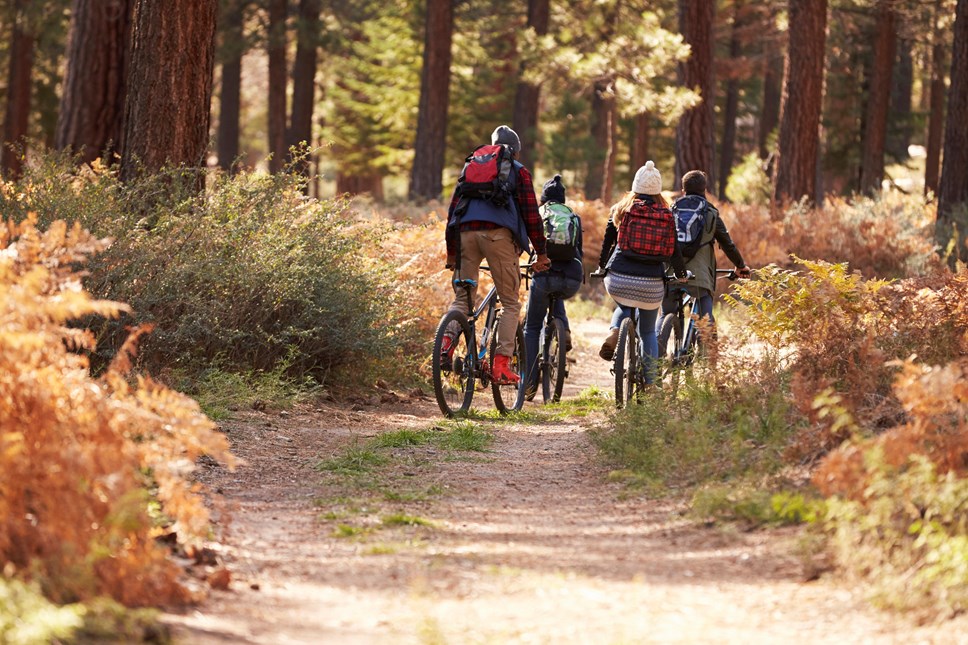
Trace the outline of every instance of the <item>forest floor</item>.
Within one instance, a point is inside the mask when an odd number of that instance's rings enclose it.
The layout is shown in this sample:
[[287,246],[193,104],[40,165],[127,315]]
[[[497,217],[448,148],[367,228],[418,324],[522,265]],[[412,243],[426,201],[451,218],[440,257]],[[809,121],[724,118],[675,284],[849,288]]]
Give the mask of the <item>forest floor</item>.
[[[683,501],[650,498],[610,481],[587,432],[603,419],[601,413],[539,422],[483,422],[496,436],[486,452],[458,452],[423,446],[389,452],[391,461],[354,475],[318,469],[319,463],[338,458],[381,433],[406,429],[425,430],[443,422],[432,396],[409,394],[280,413],[247,412],[222,425],[244,465],[233,472],[209,466],[203,479],[225,499],[217,516],[223,531],[221,557],[233,573],[229,591],[214,591],[204,603],[186,612],[164,616],[179,643],[639,643],[643,642],[808,643],[968,643],[968,620],[918,626],[908,617],[871,609],[860,591],[833,579],[806,581],[797,552],[799,529],[751,531],[705,525],[687,517]],[[596,350],[607,329],[604,321],[573,321],[576,349],[565,397],[595,385],[608,390],[611,376]],[[485,410],[493,405],[488,391],[475,396],[475,408]]]

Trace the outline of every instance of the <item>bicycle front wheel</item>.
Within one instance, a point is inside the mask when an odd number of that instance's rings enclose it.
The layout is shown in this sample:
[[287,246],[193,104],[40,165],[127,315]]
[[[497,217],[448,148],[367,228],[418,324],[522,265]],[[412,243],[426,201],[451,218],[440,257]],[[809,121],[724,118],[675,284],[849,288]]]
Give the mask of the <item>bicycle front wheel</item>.
[[560,400],[567,371],[565,338],[566,334],[564,322],[557,318],[553,318],[552,323],[547,326],[542,350],[541,365],[542,391],[545,403],[556,402]]
[[616,406],[621,408],[635,396],[636,375],[638,367],[638,360],[635,324],[632,318],[627,318],[622,323],[614,356],[615,396]]
[[[526,380],[524,371],[525,361],[525,347],[522,327],[519,322],[516,330],[514,348],[510,363],[511,369],[520,376],[518,384],[500,385],[495,381],[491,381],[492,391],[496,407],[500,413],[505,414],[511,411],[517,411],[522,408],[525,398]],[[493,375],[493,362],[499,341],[500,316],[498,316],[492,330],[488,361]]]
[[[457,311],[449,311],[441,319],[436,330],[432,362],[433,382],[436,399],[443,414],[449,416],[465,412],[470,408],[475,386],[475,344],[473,331],[465,315]],[[445,342],[445,338],[453,339]]]

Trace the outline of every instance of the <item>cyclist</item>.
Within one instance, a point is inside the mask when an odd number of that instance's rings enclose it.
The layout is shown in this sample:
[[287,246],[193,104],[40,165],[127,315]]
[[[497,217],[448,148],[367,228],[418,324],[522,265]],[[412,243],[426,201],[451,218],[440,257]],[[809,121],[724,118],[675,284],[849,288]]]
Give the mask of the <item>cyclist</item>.
[[[713,241],[717,242],[729,260],[735,265],[737,275],[742,278],[750,277],[751,271],[731,237],[717,209],[706,200],[707,176],[702,170],[692,170],[685,173],[682,178],[683,195],[676,200],[671,209],[676,214],[680,240],[696,237],[692,244],[695,248],[690,258],[689,250],[683,249],[687,257],[686,268],[696,276],[685,288],[699,301],[700,314],[714,324],[713,309],[713,295],[716,285],[716,257]],[[682,216],[684,212],[695,213],[695,225],[698,229],[694,234],[687,231],[684,222],[687,218]],[[669,310],[668,303],[664,303],[663,310]]]
[[614,245],[615,249],[606,263],[605,288],[620,307],[614,314],[612,334],[618,339],[618,325],[625,314],[622,308],[639,309],[637,331],[640,338],[642,375],[645,384],[651,384],[654,379],[654,366],[658,351],[655,327],[659,309],[665,293],[664,264],[670,262],[678,279],[685,280],[686,270],[677,238],[673,215],[661,194],[661,176],[651,160],[636,171],[631,189],[612,209],[612,215],[607,225],[603,250]]
[[[473,310],[476,299],[476,288],[481,262],[487,260],[503,311],[498,332],[498,343],[494,357],[492,379],[500,385],[517,384],[521,378],[511,369],[510,358],[513,354],[521,306],[518,295],[520,284],[519,256],[533,244],[537,257],[533,267],[538,273],[551,267],[546,252],[546,243],[530,173],[520,162],[514,160],[508,180],[510,196],[503,204],[484,199],[462,197],[459,186],[455,190],[450,204],[445,235],[447,250],[447,268],[454,270],[453,280],[472,280],[475,284],[469,295],[465,289],[454,284],[455,298],[449,309],[468,314]],[[491,143],[507,145],[515,159],[520,152],[522,144],[517,134],[509,127],[501,124],[491,134]],[[445,337],[442,348],[442,365],[450,365],[454,348],[453,337]]]
[[[534,276],[529,295],[524,333],[526,352],[526,365],[528,365],[527,396],[532,397],[537,390],[540,372],[537,360],[541,331],[552,293],[557,295],[553,315],[564,323],[566,333],[561,342],[565,343],[566,352],[571,350],[571,334],[564,301],[577,293],[584,279],[581,221],[578,215],[562,208],[564,216],[561,221],[575,228],[568,244],[561,244],[562,252],[551,263],[550,270]],[[548,222],[556,221],[555,215],[549,211],[557,205],[565,205],[565,188],[558,174],[544,184],[540,199],[541,213],[549,215]],[[549,243],[549,254],[557,246]],[[563,259],[569,254],[570,259]]]

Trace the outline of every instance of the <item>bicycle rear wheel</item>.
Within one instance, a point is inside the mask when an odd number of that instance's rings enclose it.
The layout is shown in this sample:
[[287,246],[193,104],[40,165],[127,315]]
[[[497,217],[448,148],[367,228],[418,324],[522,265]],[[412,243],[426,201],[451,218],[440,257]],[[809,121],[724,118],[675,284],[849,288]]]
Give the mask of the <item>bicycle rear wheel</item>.
[[615,396],[616,406],[621,408],[635,396],[638,361],[635,324],[633,318],[627,318],[622,323],[614,356]]
[[[432,361],[433,382],[436,399],[443,414],[449,416],[465,412],[470,408],[475,386],[475,344],[473,331],[465,315],[456,311],[450,311],[443,316],[438,325],[435,337]],[[452,349],[445,354],[443,351],[445,335],[453,338]]]
[[[511,369],[521,377],[518,384],[506,385],[500,385],[492,379],[491,386],[496,408],[503,414],[521,409],[525,399],[526,380],[524,371],[525,361],[525,347],[522,327],[519,322],[516,330],[514,348],[510,363]],[[493,362],[499,341],[498,332],[500,324],[500,315],[495,320],[491,335],[488,357],[489,366],[493,375]]]
[[677,369],[679,361],[677,357],[682,344],[683,326],[680,317],[675,313],[667,313],[662,319],[657,336],[660,380],[664,380],[673,370]]
[[541,372],[543,397],[545,403],[556,402],[560,400],[567,371],[565,337],[566,339],[566,329],[563,321],[557,318],[552,318],[552,323],[546,327],[545,337],[542,352]]

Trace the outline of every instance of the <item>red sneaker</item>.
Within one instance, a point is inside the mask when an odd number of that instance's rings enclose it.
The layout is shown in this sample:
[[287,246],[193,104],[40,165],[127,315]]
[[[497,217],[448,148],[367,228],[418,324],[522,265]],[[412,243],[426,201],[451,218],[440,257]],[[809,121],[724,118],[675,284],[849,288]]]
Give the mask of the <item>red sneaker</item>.
[[454,339],[449,336],[444,336],[441,345],[441,354],[440,359],[441,369],[445,371],[449,371],[452,369],[453,361],[453,357],[456,347]]
[[519,383],[520,379],[519,375],[513,372],[510,365],[510,357],[502,355],[496,355],[494,358],[492,379],[499,385],[515,385]]

